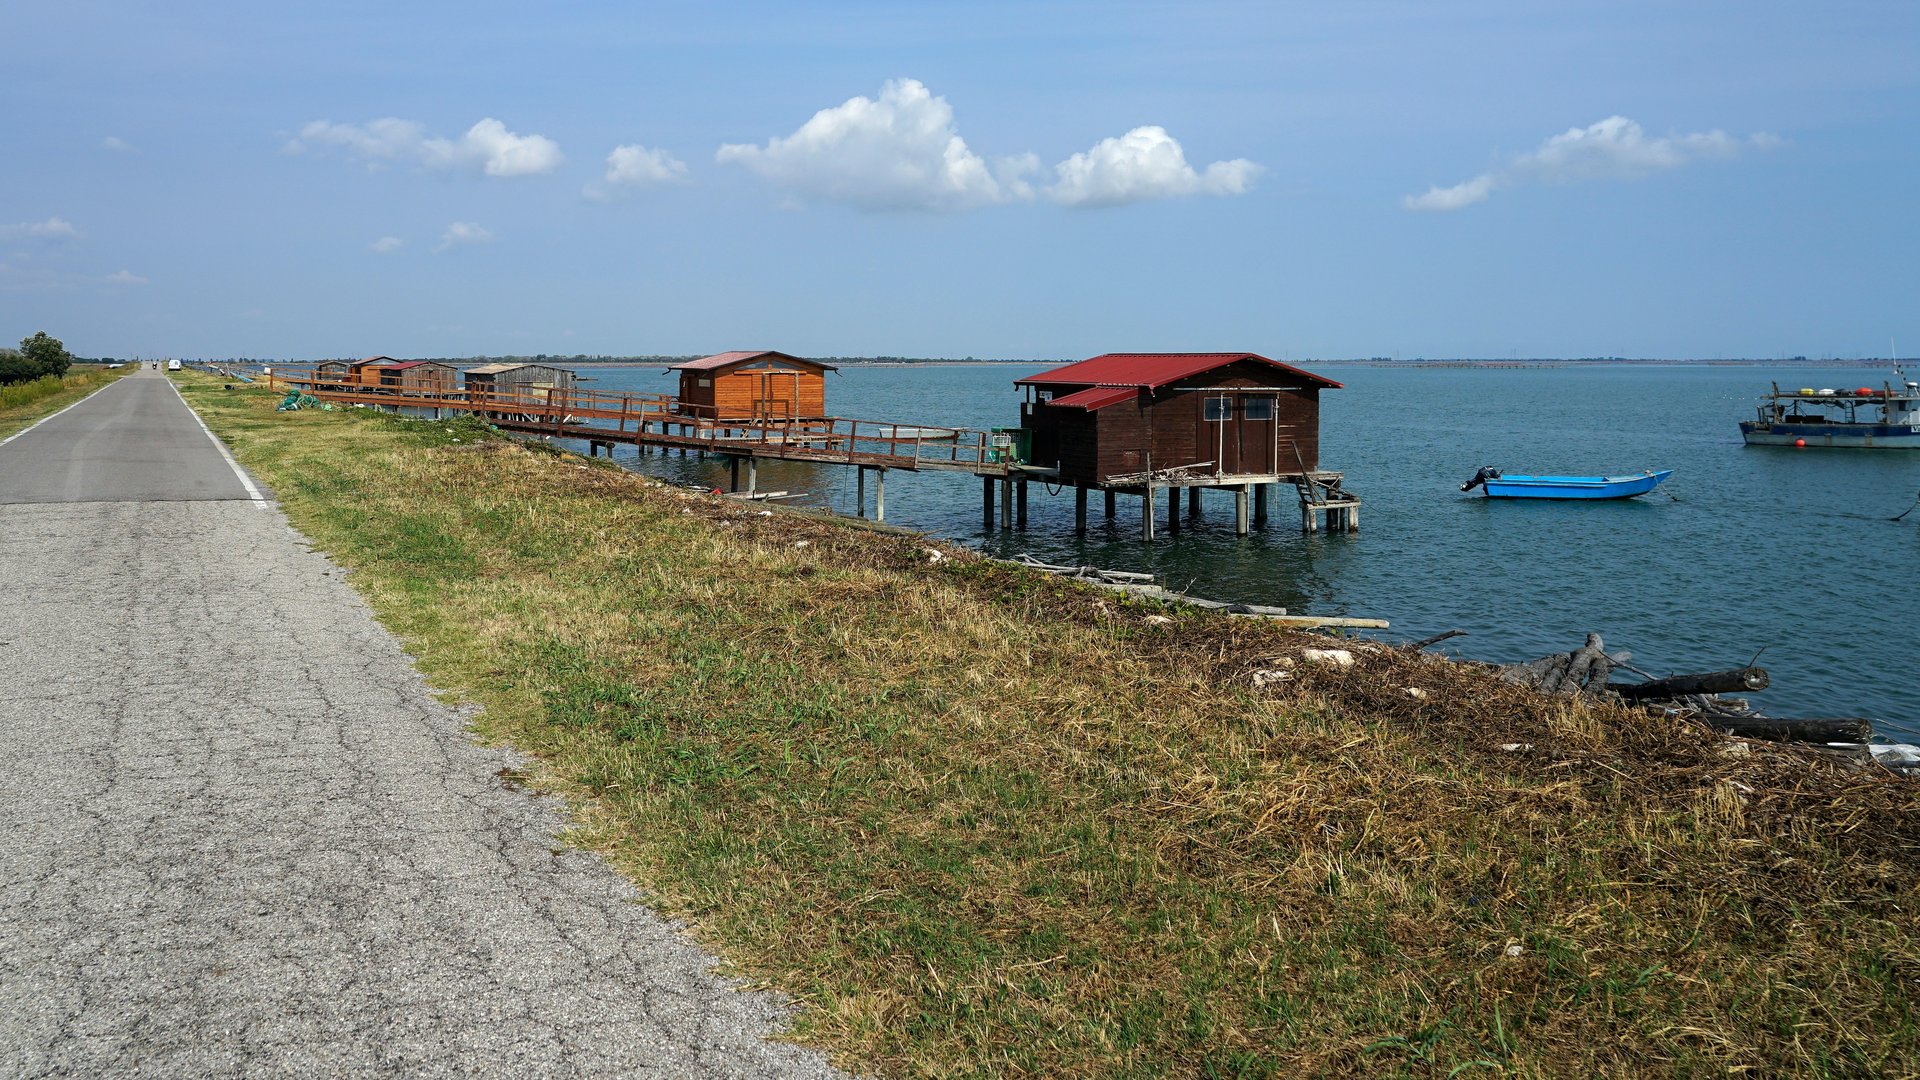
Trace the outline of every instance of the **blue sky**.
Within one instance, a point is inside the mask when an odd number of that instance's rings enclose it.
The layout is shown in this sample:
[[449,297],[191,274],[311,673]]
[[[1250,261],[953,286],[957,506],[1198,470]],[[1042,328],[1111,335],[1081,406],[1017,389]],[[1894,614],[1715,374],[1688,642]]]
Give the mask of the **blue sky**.
[[72,3],[0,9],[8,62],[0,100],[0,341],[47,329],[83,355],[266,356],[699,353],[767,347],[803,354],[1078,358],[1110,350],[1244,349],[1291,359],[1367,356],[1842,356],[1920,353],[1920,4],[1901,2],[1283,3],[372,4]]

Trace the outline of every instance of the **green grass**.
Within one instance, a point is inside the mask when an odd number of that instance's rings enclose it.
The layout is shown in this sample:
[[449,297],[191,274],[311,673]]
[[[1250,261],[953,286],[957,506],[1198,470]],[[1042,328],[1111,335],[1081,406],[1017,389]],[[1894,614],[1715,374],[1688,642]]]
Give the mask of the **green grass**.
[[1920,828],[1916,786],[1768,748],[1731,758],[1719,739],[1666,719],[1541,698],[1420,654],[1365,646],[1353,671],[1300,669],[1296,679],[1255,692],[1248,673],[1322,641],[1249,620],[1143,606],[946,550],[936,565],[923,542],[659,487],[613,468],[491,438],[479,424],[400,421],[355,410],[274,414],[267,394],[187,377],[182,388],[240,459],[276,489],[294,523],[339,561],[438,687],[483,706],[481,734],[532,751],[540,766],[502,780],[566,794],[580,824],[575,841],[600,852],[752,979],[783,988],[803,1003],[796,1036],[890,1076],[1871,1076],[1920,1072],[1915,1035]]
[[32,425],[37,421],[72,404],[110,382],[134,370],[131,366],[115,369],[88,367],[77,368],[64,377],[48,376],[25,382],[0,386],[0,439]]

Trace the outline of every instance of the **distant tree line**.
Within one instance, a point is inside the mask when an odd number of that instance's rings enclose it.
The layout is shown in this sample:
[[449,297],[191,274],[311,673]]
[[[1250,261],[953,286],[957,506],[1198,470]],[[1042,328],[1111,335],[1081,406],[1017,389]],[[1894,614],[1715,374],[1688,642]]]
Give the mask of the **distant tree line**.
[[64,375],[72,365],[74,359],[59,339],[52,338],[43,330],[21,340],[19,350],[0,349],[0,385],[26,382],[48,376],[59,377]]

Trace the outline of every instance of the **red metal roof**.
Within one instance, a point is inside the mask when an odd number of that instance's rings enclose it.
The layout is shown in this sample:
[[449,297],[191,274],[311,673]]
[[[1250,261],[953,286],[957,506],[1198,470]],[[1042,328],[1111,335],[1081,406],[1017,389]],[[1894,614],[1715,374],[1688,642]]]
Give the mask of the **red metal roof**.
[[1341,383],[1256,354],[1241,352],[1217,353],[1108,353],[1016,381],[1016,385],[1050,386],[1065,385],[1085,385],[1155,389],[1235,362],[1254,361],[1298,376],[1321,388],[1342,388]]
[[1054,398],[1049,402],[1052,406],[1081,408],[1091,412],[1138,396],[1140,388],[1131,386],[1121,387],[1101,387],[1097,386]]
[[776,357],[829,370],[837,370],[834,366],[793,356],[777,351],[763,350],[759,351],[729,351],[671,366],[668,370],[691,371],[709,371],[764,357]]

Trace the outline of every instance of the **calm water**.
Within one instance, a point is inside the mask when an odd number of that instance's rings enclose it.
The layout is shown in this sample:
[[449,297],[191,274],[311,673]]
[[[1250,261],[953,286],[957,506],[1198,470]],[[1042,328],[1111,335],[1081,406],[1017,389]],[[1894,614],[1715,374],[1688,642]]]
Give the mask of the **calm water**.
[[[1318,369],[1347,386],[1323,395],[1322,462],[1365,499],[1360,534],[1302,536],[1288,488],[1265,531],[1235,538],[1231,496],[1209,496],[1200,522],[1148,546],[1137,542],[1140,500],[1121,497],[1114,522],[1103,521],[1099,496],[1090,499],[1091,534],[1074,537],[1071,489],[1053,498],[1034,485],[1027,533],[982,531],[979,481],[964,475],[890,473],[887,485],[887,519],[1003,555],[1025,552],[1049,561],[1151,572],[1200,596],[1285,607],[1300,612],[1391,619],[1390,639],[1410,640],[1458,627],[1469,632],[1441,650],[1478,659],[1516,661],[1577,647],[1591,629],[1656,674],[1740,667],[1760,652],[1773,684],[1755,703],[1779,715],[1868,715],[1891,737],[1920,737],[1920,713],[1905,673],[1920,645],[1915,615],[1920,606],[1920,512],[1890,524],[1920,494],[1920,452],[1851,452],[1744,447],[1735,426],[1774,379],[1786,388],[1880,385],[1886,370],[1600,365],[1529,369],[1404,369],[1325,364]],[[1013,381],[1039,366],[851,367],[828,381],[829,411],[841,416],[981,428],[1018,423]],[[1517,472],[1587,474],[1674,469],[1664,487],[1640,499],[1586,504],[1484,499],[1457,490],[1483,464]],[[838,467],[776,462],[761,465],[759,487],[811,493],[803,502],[854,512],[854,472]],[[652,367],[592,369],[594,389],[672,392],[672,380]],[[724,485],[720,463],[657,457],[639,458],[635,468],[674,479]]]

